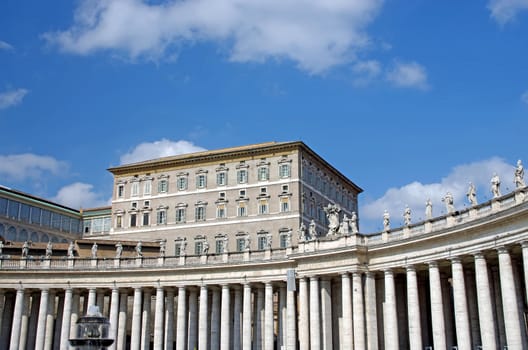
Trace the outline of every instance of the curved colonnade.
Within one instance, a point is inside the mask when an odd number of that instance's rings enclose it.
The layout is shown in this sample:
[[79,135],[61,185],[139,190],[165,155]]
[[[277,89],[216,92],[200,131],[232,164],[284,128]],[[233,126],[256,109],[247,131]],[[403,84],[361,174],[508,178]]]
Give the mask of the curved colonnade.
[[458,350],[507,348],[519,349],[528,347],[525,319],[528,278],[528,202],[522,189],[469,209],[394,230],[368,236],[359,234],[322,238],[277,251],[231,253],[218,257],[161,257],[154,259],[46,259],[36,262],[19,258],[3,259],[0,269],[0,304],[1,308],[0,349],[66,349],[72,326],[90,305],[98,305],[111,322],[111,335],[115,338],[114,349],[251,349],[451,349],[456,346]]

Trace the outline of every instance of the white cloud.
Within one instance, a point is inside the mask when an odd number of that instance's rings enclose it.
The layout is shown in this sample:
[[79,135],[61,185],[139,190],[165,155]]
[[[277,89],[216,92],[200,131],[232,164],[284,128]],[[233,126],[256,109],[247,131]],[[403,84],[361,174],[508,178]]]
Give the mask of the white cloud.
[[27,154],[7,155],[0,155],[0,175],[12,180],[21,181],[29,178],[32,179],[40,178],[45,173],[50,173],[56,175],[66,171],[68,167],[66,163],[55,159],[53,157],[36,155],[35,154],[25,153]]
[[379,76],[382,70],[380,62],[373,60],[369,60],[365,61],[361,61],[356,63],[352,66],[352,71],[357,75],[354,79],[354,84],[359,86],[366,85]]
[[365,220],[365,225],[362,225],[362,229],[379,230],[381,226],[383,213],[386,208],[391,215],[392,227],[402,226],[403,218],[403,212],[407,204],[412,210],[413,223],[425,218],[425,202],[429,197],[433,203],[433,215],[438,216],[445,213],[445,204],[441,201],[448,191],[453,195],[455,207],[461,209],[468,205],[466,194],[470,180],[477,188],[477,199],[481,202],[491,199],[490,186],[490,180],[494,173],[498,174],[501,179],[501,193],[505,194],[514,188],[513,180],[514,166],[507,163],[502,159],[494,157],[490,159],[457,166],[453,168],[449,174],[436,183],[424,184],[416,181],[398,188],[391,188],[381,197],[362,206],[361,211],[361,218]]
[[4,50],[9,51],[14,49],[13,46],[8,43],[4,41],[0,40],[0,50]]
[[29,91],[26,89],[20,88],[18,89],[12,90],[1,93],[0,94],[0,110],[5,109],[9,107],[14,106],[22,102],[22,101],[25,96]]
[[525,91],[521,96],[521,101],[526,104],[528,104],[528,91]]
[[395,62],[395,64],[387,71],[386,76],[387,80],[393,84],[398,87],[428,89],[427,77],[427,73],[425,67],[415,62],[403,63],[405,62]]
[[135,147],[132,151],[121,156],[120,160],[122,164],[127,164],[163,157],[196,152],[205,151],[206,149],[195,145],[191,142],[183,140],[175,141],[164,139],[158,141],[141,143]]
[[514,20],[518,13],[524,10],[528,10],[528,0],[490,0],[488,3],[488,8],[491,12],[491,17],[499,23],[501,24],[505,24],[510,21]]
[[110,205],[110,199],[105,199],[102,194],[93,191],[93,185],[84,183],[77,182],[63,187],[59,190],[56,196],[51,199],[53,201],[75,209],[86,208],[92,208]]
[[261,62],[271,59],[284,59],[294,61],[301,69],[314,73],[320,73],[333,66],[352,61],[356,52],[370,43],[365,29],[379,13],[383,0],[255,0],[251,1],[235,0],[218,0],[214,1],[198,0],[150,2],[146,0],[82,0],[75,13],[73,25],[68,30],[45,33],[43,38],[67,52],[84,55],[103,50],[118,51],[133,59],[139,58],[154,59],[171,57],[182,44],[192,44],[196,42],[216,42],[228,48],[230,60],[238,62]]

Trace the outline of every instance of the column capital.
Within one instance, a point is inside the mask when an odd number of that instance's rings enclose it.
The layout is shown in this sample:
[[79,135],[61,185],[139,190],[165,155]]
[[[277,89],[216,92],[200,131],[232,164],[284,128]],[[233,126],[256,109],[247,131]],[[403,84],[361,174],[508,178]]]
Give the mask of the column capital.
[[383,270],[384,271],[384,275],[387,276],[394,276],[394,271],[392,269],[388,268]]
[[416,266],[412,264],[407,265],[405,266],[406,270],[406,272],[416,272]]
[[509,249],[505,246],[500,246],[496,247],[496,249],[499,255],[502,254],[509,254]]
[[483,255],[482,251],[477,251],[472,254],[475,260],[480,259],[484,259],[484,253]]
[[366,271],[365,274],[367,278],[375,278],[376,274],[376,272],[374,271]]
[[341,272],[339,273],[342,278],[350,278],[350,273],[348,272]]
[[432,261],[430,261],[428,262],[429,268],[436,268],[436,270],[439,266],[438,261],[434,260]]
[[360,271],[353,271],[352,273],[352,277],[357,277],[357,276],[361,277],[362,276],[362,272]]
[[310,281],[318,281],[319,279],[319,277],[317,276],[311,276],[309,277]]
[[522,248],[525,249],[523,248],[528,248],[528,240],[525,240],[520,242]]
[[458,256],[453,256],[455,257],[450,257],[449,260],[450,260],[452,264],[461,264],[462,262],[460,257]]

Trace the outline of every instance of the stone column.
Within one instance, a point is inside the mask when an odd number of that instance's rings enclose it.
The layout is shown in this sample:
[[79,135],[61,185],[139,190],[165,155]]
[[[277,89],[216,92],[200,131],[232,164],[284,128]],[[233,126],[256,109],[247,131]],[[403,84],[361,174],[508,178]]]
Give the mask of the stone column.
[[242,336],[241,329],[241,321],[242,303],[242,299],[240,287],[236,286],[234,289],[234,307],[233,318],[233,331],[232,342],[234,350],[241,350],[241,340]]
[[[73,299],[73,291],[70,287],[65,290],[62,324],[61,328],[60,345],[61,350],[65,349],[65,350],[69,348],[69,343],[72,313]],[[115,339],[115,337],[112,338]]]
[[365,320],[367,341],[367,345],[366,349],[371,350],[378,350],[378,332],[377,319],[376,296],[376,285],[375,276],[373,272],[367,272],[365,278]]
[[127,328],[126,324],[127,318],[127,312],[128,296],[126,291],[121,291],[119,298],[119,303],[118,326],[118,333],[116,341],[116,350],[125,350],[126,348]]
[[[18,350],[19,341],[20,335],[20,329],[22,317],[24,306],[24,289],[20,288],[21,289],[17,289],[15,302],[13,314],[13,318],[11,332],[10,345],[9,350]],[[47,289],[46,291],[46,298],[47,296]],[[40,319],[40,312],[39,314],[39,321]]]
[[11,325],[13,318],[13,314],[12,314],[15,302],[14,301],[15,298],[13,292],[7,292],[6,294],[3,288],[0,292],[0,348],[8,348],[9,344],[9,340],[11,329]]
[[475,262],[475,275],[479,318],[481,341],[482,339],[482,350],[493,350],[497,349],[496,339],[495,324],[493,314],[491,294],[486,260],[480,252],[474,254]]
[[30,303],[31,295],[29,291],[25,291],[24,294],[24,305],[21,319],[20,334],[19,349],[26,349],[27,340],[28,336],[29,321],[30,313]]
[[455,315],[455,320],[457,339],[457,345],[459,350],[471,350],[471,338],[468,312],[466,294],[463,267],[460,259],[455,257],[451,259],[452,274],[453,296]]
[[420,311],[417,276],[415,267],[412,265],[408,265],[406,269],[407,283],[407,300],[409,332],[409,340],[410,350],[423,350]]
[[353,298],[353,318],[354,340],[354,350],[362,350],[366,348],[365,333],[365,323],[364,310],[363,295],[362,276],[360,272],[354,272],[352,275],[352,280],[353,288],[352,292]]
[[297,348],[296,319],[296,304],[295,291],[293,290],[287,289],[287,298],[286,302],[287,304],[286,308],[287,314],[287,321],[286,342],[286,346],[287,350],[296,350]]
[[319,284],[318,277],[310,277],[310,309],[309,307],[310,315],[310,342],[312,350],[317,350],[321,349],[320,329],[321,325],[320,308],[319,299]]
[[348,273],[341,274],[342,298],[342,349],[353,349],[352,319],[352,302],[351,291],[350,278]]
[[5,291],[2,289],[0,289],[0,337],[4,336],[3,335],[3,331],[2,324],[5,306]]
[[46,312],[46,318],[45,322],[46,322],[45,331],[44,338],[45,336],[44,345],[44,350],[52,350],[54,332],[55,310],[55,303],[56,295],[55,291],[50,291],[48,299],[48,306]]
[[221,296],[221,315],[220,348],[222,350],[226,350],[230,349],[230,331],[231,327],[230,316],[230,290],[228,285],[222,285]]
[[264,289],[260,285],[256,287],[256,301],[255,306],[256,310],[255,313],[254,338],[253,343],[254,341],[254,349],[261,350],[263,346],[264,326],[263,317],[264,319]]
[[[70,323],[70,330],[69,332],[70,336],[74,336],[76,333],[76,324],[79,317],[80,301],[80,294],[79,290],[74,290],[73,293],[72,303],[72,307]],[[70,346],[69,349],[74,349],[74,348]]]
[[519,313],[517,307],[517,297],[510,255],[508,250],[504,247],[498,248],[499,269],[504,319],[507,343],[509,349],[521,349],[523,346],[521,334],[521,325],[519,317]]
[[150,350],[150,342],[151,338],[150,335],[151,313],[151,301],[152,295],[150,289],[145,289],[143,299],[142,319],[141,326],[142,324],[141,333],[141,341],[140,346],[141,350]]
[[163,349],[164,329],[164,303],[165,299],[163,287],[159,286],[156,289],[155,313],[154,326],[154,335],[153,339],[154,349]]
[[99,308],[100,313],[104,315],[105,294],[104,291],[100,290],[99,290],[100,291],[96,293],[96,304]]
[[142,303],[142,291],[141,287],[134,288],[133,304],[132,313],[131,336],[131,350],[139,350],[141,342],[140,337],[141,339],[141,325]]
[[[522,243],[521,241],[522,251],[523,264],[524,276],[524,280],[526,288],[528,288],[528,241],[523,241]],[[526,294],[526,302],[528,306],[528,293],[524,293]]]
[[245,283],[243,287],[244,291],[243,294],[243,313],[242,336],[242,346],[243,350],[251,350],[252,320],[251,294],[251,288],[249,283]]
[[265,328],[264,335],[264,350],[273,350],[274,346],[274,321],[273,316],[274,318],[273,307],[273,287],[270,281],[265,283],[265,303],[264,330]]
[[185,350],[186,343],[187,323],[187,317],[188,319],[187,310],[187,300],[186,289],[183,285],[178,288],[178,293],[177,320],[176,327],[177,325],[176,336],[176,350]]
[[307,281],[305,277],[301,277],[299,281],[299,297],[300,301],[299,316],[299,342],[300,350],[310,350],[310,339],[309,316],[309,297]]
[[385,286],[385,290],[384,317],[384,331],[385,349],[389,350],[391,349],[398,350],[399,346],[398,325],[398,321],[396,303],[396,297],[394,275],[392,270],[384,270]]
[[[119,290],[115,285],[112,289],[111,294],[109,318],[110,326],[109,332],[109,336],[113,339],[117,339],[118,320],[119,314]],[[117,347],[116,346],[115,340],[114,343],[108,349],[113,350]]]
[[446,349],[446,338],[444,318],[442,292],[439,268],[436,260],[429,263],[430,296],[431,302],[431,318],[433,338],[434,349]]
[[171,288],[166,291],[165,314],[165,323],[164,342],[166,350],[173,350],[174,346],[174,297],[175,299],[174,290]]
[[278,289],[278,314],[277,316],[278,320],[277,349],[284,349],[286,345],[286,336],[287,332],[286,327],[287,322],[286,321],[287,317],[286,312],[287,314],[286,305],[286,285],[281,284]]
[[206,285],[202,285],[200,288],[199,314],[199,320],[198,343],[198,350],[208,350],[208,289]]
[[332,318],[332,311],[331,288],[331,281],[327,278],[325,278],[320,280],[320,295],[321,315],[322,331],[321,344],[323,350],[328,350],[333,349]]
[[[39,308],[37,329],[35,345],[35,350],[44,350],[44,344],[46,332],[46,321],[48,304],[49,292],[46,288],[41,291],[40,303]],[[16,340],[18,344],[19,333],[17,334]]]
[[[90,307],[96,305],[96,294],[97,296],[96,288],[90,288],[89,290],[88,297],[87,308],[85,312],[86,315],[87,313],[86,311],[90,309]],[[100,310],[101,312],[103,311],[101,310]]]
[[212,294],[212,298],[211,307],[212,309],[210,313],[210,344],[209,349],[214,350],[218,350],[220,346],[220,291],[216,288],[212,288],[211,292]]
[[189,292],[189,315],[188,346],[188,350],[197,350],[198,340],[198,294],[196,289],[192,288]]

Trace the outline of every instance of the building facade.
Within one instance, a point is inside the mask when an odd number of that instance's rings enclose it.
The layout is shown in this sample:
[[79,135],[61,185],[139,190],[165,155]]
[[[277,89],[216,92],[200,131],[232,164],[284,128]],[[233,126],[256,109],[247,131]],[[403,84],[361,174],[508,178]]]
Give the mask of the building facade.
[[[288,143],[287,147],[299,147],[300,154],[288,153],[277,145],[266,145],[280,149],[273,158],[268,152],[243,161],[258,174],[258,164],[269,163],[270,177],[265,186],[255,177],[255,183],[239,186],[234,180],[221,189],[215,185],[217,168],[227,169],[227,179],[235,177],[240,160],[216,159],[207,167],[201,157],[216,157],[215,152],[201,154],[196,167],[180,163],[183,158],[170,159],[171,166],[154,173],[154,167],[162,168],[159,160],[111,169],[115,176],[114,202],[111,209],[112,227],[108,232],[92,234],[76,241],[75,253],[68,251],[66,256],[46,255],[39,258],[16,253],[16,248],[4,248],[0,269],[0,349],[68,349],[67,340],[76,321],[92,305],[97,305],[110,320],[113,349],[318,349],[528,349],[526,318],[528,275],[528,200],[525,186],[519,186],[512,192],[462,210],[373,234],[359,233],[353,213],[359,188],[348,181],[337,183],[338,174],[330,167],[325,169],[304,145]],[[230,240],[242,231],[257,237],[260,229],[279,236],[281,227],[290,228],[295,234],[281,246],[272,235],[272,243],[261,247],[253,244],[240,250],[230,243],[222,250],[176,249],[178,240],[194,242],[197,234],[213,240],[218,232],[225,232]],[[217,200],[220,192],[226,192],[227,213],[234,211],[240,189],[246,189],[247,201],[254,204],[247,218],[206,216],[205,224],[193,217],[195,203],[211,201],[206,194]],[[181,172],[188,173],[188,185],[193,186],[202,169],[215,175],[206,177],[209,188],[181,195],[170,192]],[[324,185],[309,177],[307,168],[315,178],[328,170],[334,184],[350,186],[350,196],[323,191]],[[257,204],[261,187],[266,187],[271,199],[276,198],[276,208],[262,217]],[[131,214],[141,212],[145,200],[149,200],[155,223],[131,225]],[[141,194],[150,176],[152,192],[160,179],[169,179],[166,197]],[[280,192],[284,184],[289,184],[292,218],[287,213],[281,221]],[[278,167],[285,154],[292,167],[289,179],[272,178],[273,164]],[[175,219],[179,203],[187,203],[193,213],[178,225]],[[310,199],[315,197],[315,208],[322,202],[324,222],[310,211]],[[160,230],[157,224],[157,208],[165,208],[167,221]],[[135,179],[137,174],[139,195],[132,196]],[[337,199],[349,196],[351,202],[342,199],[339,205],[327,205]],[[208,220],[216,230],[206,231]],[[79,252],[91,250],[91,257]]]

